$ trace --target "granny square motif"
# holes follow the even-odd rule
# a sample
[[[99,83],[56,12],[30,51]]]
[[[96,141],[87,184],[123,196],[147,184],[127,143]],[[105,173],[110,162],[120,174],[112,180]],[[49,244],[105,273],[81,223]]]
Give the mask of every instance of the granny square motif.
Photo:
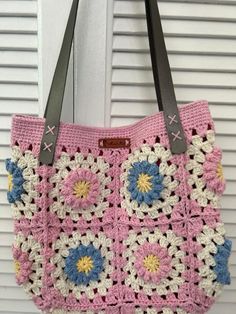
[[[232,243],[225,236],[225,229],[220,217],[220,197],[224,191],[225,185],[221,163],[221,150],[215,146],[214,127],[206,101],[198,101],[180,107],[180,115],[187,140],[188,148],[185,154],[173,155],[170,150],[162,112],[146,118],[132,125],[119,128],[93,128],[72,124],[61,124],[53,165],[39,165],[40,142],[44,128],[44,119],[17,115],[13,117],[11,144],[13,156],[5,162],[9,177],[8,199],[13,209],[15,235],[13,251],[17,281],[43,312],[58,314],[73,313],[114,314],[171,314],[206,313],[220,293],[224,285],[230,283],[228,263]],[[98,141],[102,138],[130,138],[130,147],[116,148],[101,148]]]

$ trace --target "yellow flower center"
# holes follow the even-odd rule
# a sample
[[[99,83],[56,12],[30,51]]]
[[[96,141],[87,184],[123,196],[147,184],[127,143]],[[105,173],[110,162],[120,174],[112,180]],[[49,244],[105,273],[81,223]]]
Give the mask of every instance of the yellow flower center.
[[[149,175],[144,173],[141,173],[138,178],[137,182],[137,186],[140,192],[145,193],[149,192],[152,188],[152,183],[150,181],[152,178],[153,177]]]
[[[13,176],[10,174],[8,174],[8,191],[12,191],[13,185]]]
[[[74,193],[77,198],[86,198],[88,196],[90,189],[90,183],[86,181],[81,181],[77,182],[74,186]]]
[[[146,269],[150,272],[157,272],[160,266],[160,262],[158,258],[155,255],[151,254],[147,256],[146,256],[143,261],[143,264]]]
[[[80,272],[85,272],[86,274],[90,272],[93,268],[93,261],[91,257],[89,256],[85,256],[81,258],[80,258],[77,263],[77,270]]]
[[[18,275],[20,273],[21,267],[20,262],[16,260],[14,260],[14,266],[16,275]]]
[[[222,164],[220,163],[218,163],[217,168],[217,176],[222,182],[224,180],[224,176]]]

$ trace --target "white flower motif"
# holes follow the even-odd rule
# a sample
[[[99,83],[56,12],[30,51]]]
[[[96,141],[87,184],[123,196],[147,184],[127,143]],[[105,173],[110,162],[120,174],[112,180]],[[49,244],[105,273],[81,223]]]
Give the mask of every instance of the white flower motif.
[[[56,269],[53,273],[55,280],[55,286],[61,293],[64,297],[68,296],[71,290],[78,300],[85,294],[91,301],[98,293],[102,296],[107,295],[108,290],[113,284],[111,277],[113,271],[113,267],[111,266],[111,262],[114,256],[114,254],[111,249],[112,244],[112,240],[106,237],[104,233],[100,232],[96,235],[91,232],[92,231],[88,231],[83,235],[75,231],[70,237],[63,233],[60,234],[60,238],[53,244],[53,250],[56,251],[54,256],[50,259],[52,264],[56,265]],[[73,282],[68,279],[66,274],[64,271],[65,265],[65,261],[66,257],[68,257],[70,249],[74,249],[82,245],[86,246],[90,245],[91,244],[97,249],[101,251],[101,255],[104,259],[104,270],[99,274],[100,281],[90,281],[88,285],[77,285]],[[97,293],[93,292],[97,288]]]
[[[13,215],[14,219],[19,219],[23,217],[31,219],[37,211],[37,207],[34,201],[38,196],[38,194],[36,190],[36,186],[39,182],[39,177],[36,170],[39,164],[37,158],[33,155],[31,151],[28,150],[23,153],[18,146],[12,146],[12,155],[11,160],[16,163],[18,167],[22,169],[23,178],[25,179],[23,186],[25,192],[21,196],[21,201],[17,201],[10,206],[13,210]]]
[[[14,238],[14,246],[15,248],[19,248],[22,252],[24,252],[28,254],[29,261],[33,263],[31,267],[32,271],[30,275],[30,280],[23,284],[23,287],[27,294],[31,296],[40,295],[43,283],[42,284],[43,270],[43,257],[41,254],[42,250],[42,246],[37,242],[35,240],[32,236],[25,237],[22,233],[18,233]]]
[[[191,199],[197,201],[200,206],[205,207],[209,205],[215,208],[219,208],[219,196],[218,196],[207,188],[206,183],[203,178],[203,165],[206,160],[206,154],[212,153],[214,146],[215,140],[215,136],[214,131],[210,130],[206,132],[206,137],[204,138],[198,135],[194,135],[191,143],[188,148],[187,153],[190,158],[186,166],[186,170],[188,170],[189,174],[188,184],[192,187],[191,195]]]
[[[202,261],[203,265],[199,269],[199,273],[202,278],[199,284],[200,288],[203,289],[207,296],[212,297],[217,297],[221,292],[224,286],[216,281],[217,276],[213,270],[213,268],[216,264],[214,256],[217,252],[217,246],[224,244],[225,240],[224,236],[226,232],[223,223],[218,223],[217,228],[213,229],[208,226],[204,226],[203,230],[197,237],[197,242],[202,245],[202,249],[197,255],[198,259]]]
[[[123,182],[123,186],[120,190],[121,195],[123,199],[121,204],[123,208],[125,208],[127,212],[130,217],[135,214],[139,219],[143,219],[147,216],[154,219],[160,216],[161,212],[167,215],[172,213],[173,208],[178,202],[180,198],[176,195],[172,195],[176,189],[179,183],[178,181],[173,178],[177,170],[177,166],[171,162],[172,156],[170,150],[165,148],[159,144],[155,144],[151,147],[145,144],[139,148],[134,151],[122,165],[123,172],[121,175],[121,181]],[[159,167],[159,172],[163,179],[162,183],[164,187],[160,195],[160,199],[157,199],[153,201],[152,205],[149,205],[144,202],[138,204],[137,200],[132,199],[130,191],[128,190],[129,184],[129,172],[135,162],[140,162],[142,161],[146,161],[150,163],[157,163]]]
[[[130,231],[128,237],[124,242],[125,250],[123,253],[123,257],[126,261],[126,264],[123,270],[128,274],[125,280],[125,285],[132,288],[136,293],[141,292],[141,291],[150,296],[156,293],[159,295],[166,295],[171,292],[178,292],[179,286],[183,284],[184,280],[181,276],[185,269],[185,267],[181,260],[185,255],[185,253],[179,249],[183,241],[183,237],[177,237],[170,229],[166,233],[162,233],[157,227],[152,232],[147,228],[142,228],[140,232]],[[153,244],[158,243],[161,247],[166,248],[171,259],[170,266],[171,264],[171,269],[166,278],[161,279],[159,284],[154,283],[151,281],[146,281],[143,277],[139,277],[135,265],[134,267],[136,256],[135,258],[135,254],[141,245],[145,243]],[[159,262],[161,263],[161,259]]]
[[[106,208],[109,207],[109,203],[106,199],[111,192],[107,185],[111,182],[111,178],[107,174],[109,168],[109,164],[101,157],[95,157],[91,154],[84,156],[80,153],[76,153],[72,161],[70,157],[67,153],[63,152],[59,159],[55,162],[54,166],[57,170],[55,174],[50,179],[50,183],[54,184],[54,188],[50,191],[50,197],[56,199],[50,208],[51,211],[56,213],[60,219],[64,219],[68,213],[74,221],[78,221],[81,216],[86,220],[89,221],[94,217],[101,218],[103,215]],[[72,171],[79,168],[86,169],[90,171],[95,174],[98,180],[99,184],[99,194],[95,204],[92,204],[85,209],[87,210],[75,210],[66,203],[62,194],[59,193],[62,187],[63,181]]]

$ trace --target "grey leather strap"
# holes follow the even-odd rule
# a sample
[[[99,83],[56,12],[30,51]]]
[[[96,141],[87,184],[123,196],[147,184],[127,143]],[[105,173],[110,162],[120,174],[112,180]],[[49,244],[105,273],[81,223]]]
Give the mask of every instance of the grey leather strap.
[[[163,31],[162,29],[161,20],[157,4],[157,0],[146,0],[145,2],[147,19],[148,35],[152,62],[152,66],[156,92],[159,108],[163,113],[171,151],[174,154],[180,154],[186,152],[187,146],[185,136],[179,115],[171,73],[167,52],[165,44]]]
[[[169,139],[170,147],[173,154],[180,154],[186,152],[187,146],[179,114],[171,74],[167,53],[165,45],[160,16],[157,4],[157,0],[145,0],[149,41],[152,63],[155,86],[158,102],[159,109],[163,111],[166,128]],[[61,113],[67,74],[71,48],[76,20],[79,0],[73,0],[73,2],[64,37],[61,49],[49,95],[44,115],[45,119],[45,127],[41,143],[39,161],[43,164],[49,165],[53,164],[54,157],[57,139],[58,137]]]
[[[53,163],[55,151],[59,130],[61,114],[63,101],[67,75],[70,55],[77,15],[79,0],[73,0],[73,1],[69,17],[64,36],[59,56],[54,75],[48,99],[44,115],[45,119],[45,127],[41,143],[39,160],[41,164],[49,165]]]

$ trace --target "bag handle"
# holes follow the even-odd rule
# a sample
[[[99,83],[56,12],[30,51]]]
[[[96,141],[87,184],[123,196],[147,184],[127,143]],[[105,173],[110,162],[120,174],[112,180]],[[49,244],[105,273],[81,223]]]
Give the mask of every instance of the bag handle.
[[[151,56],[154,80],[159,109],[163,111],[165,123],[170,145],[171,152],[174,154],[180,154],[186,152],[187,146],[185,136],[179,115],[174,89],[166,48],[162,28],[160,16],[157,4],[157,0],[145,0],[145,4],[147,19],[148,34]],[[58,138],[61,114],[70,55],[78,9],[79,0],[73,0],[73,1],[60,52],[54,75],[48,99],[44,115],[45,121],[45,126],[40,148],[40,152],[39,161],[43,164],[49,165],[53,163],[57,139]]]
[[[148,33],[153,72],[155,87],[159,108],[159,110],[163,112],[164,119],[172,154],[180,154],[186,152],[187,148],[186,140],[179,114],[170,67],[166,48],[164,38],[159,11],[157,3],[157,0],[145,0],[145,5],[146,9]]]

